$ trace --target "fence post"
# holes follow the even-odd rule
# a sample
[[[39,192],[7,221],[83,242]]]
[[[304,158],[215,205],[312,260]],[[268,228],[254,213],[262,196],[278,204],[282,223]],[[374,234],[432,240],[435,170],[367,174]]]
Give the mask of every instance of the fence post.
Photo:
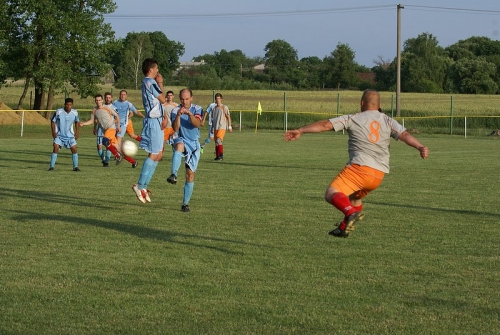
[[[284,91],[284,108],[283,106],[284,110],[284,130],[287,131],[287,120],[286,103],[286,91]]]
[[[24,110],[22,111],[21,126],[21,137],[23,137],[24,123]]]
[[[464,135],[466,139],[467,137],[467,118],[465,115],[464,120]]]
[[[337,116],[340,115],[341,108],[340,107],[340,93],[338,93],[337,98]]]
[[[391,116],[393,119],[394,115],[394,94],[392,94],[391,97]]]
[[[454,134],[453,133],[453,96],[451,96],[450,107],[450,135]]]

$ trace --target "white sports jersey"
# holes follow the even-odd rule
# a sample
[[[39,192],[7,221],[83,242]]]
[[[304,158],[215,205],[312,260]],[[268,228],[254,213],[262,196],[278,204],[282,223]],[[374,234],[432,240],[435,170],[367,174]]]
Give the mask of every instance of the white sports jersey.
[[[348,145],[349,159],[348,164],[357,164],[363,166],[368,166],[388,174],[389,173],[390,145],[390,138],[398,139],[401,133],[407,130],[394,119],[376,110],[368,110],[356,114],[337,117],[329,120],[332,124],[335,131],[346,129],[349,135]]]

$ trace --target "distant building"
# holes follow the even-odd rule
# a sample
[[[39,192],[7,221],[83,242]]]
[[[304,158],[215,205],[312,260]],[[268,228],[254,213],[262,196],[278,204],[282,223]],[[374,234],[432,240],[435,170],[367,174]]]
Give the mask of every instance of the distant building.
[[[179,68],[176,70],[178,71],[182,69],[186,69],[202,65],[206,64],[204,60],[197,62],[193,60],[192,61],[184,62],[179,62]]]
[[[253,70],[258,73],[263,73],[265,68],[265,64],[259,64],[255,66],[254,65]]]

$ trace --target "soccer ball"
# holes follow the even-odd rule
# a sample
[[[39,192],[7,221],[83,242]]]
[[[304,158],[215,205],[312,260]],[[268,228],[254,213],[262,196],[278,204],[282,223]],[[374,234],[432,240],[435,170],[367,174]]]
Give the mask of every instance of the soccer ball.
[[[122,144],[122,153],[127,156],[132,157],[136,155],[138,150],[138,149],[137,145],[133,142],[129,140],[125,140]]]

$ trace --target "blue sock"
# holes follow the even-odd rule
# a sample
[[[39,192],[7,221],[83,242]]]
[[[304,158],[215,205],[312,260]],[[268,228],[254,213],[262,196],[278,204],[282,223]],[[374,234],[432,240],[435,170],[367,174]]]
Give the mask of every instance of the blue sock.
[[[155,170],[157,163],[148,157],[147,157],[143,164],[140,176],[137,184],[139,189],[146,189],[153,174]]]
[[[78,154],[76,153],[74,154],[72,154],[73,169],[74,168],[78,167]]]
[[[106,150],[105,158],[104,160],[107,164],[109,161],[111,156],[111,152],[110,150]]]
[[[206,138],[203,145],[205,145],[211,142],[210,138]]]
[[[173,155],[172,156],[172,160],[171,173],[177,176],[179,168],[181,164],[182,158],[182,153],[178,151],[174,151]]]
[[[189,202],[193,192],[194,186],[194,182],[185,182],[184,188],[184,192],[183,205],[188,205]]]
[[[97,151],[98,154],[102,161],[103,159],[104,161],[104,154],[102,148],[98,148]]]
[[[57,153],[52,153],[51,157],[50,166],[52,168],[54,168],[57,158],[58,153],[57,155]]]

